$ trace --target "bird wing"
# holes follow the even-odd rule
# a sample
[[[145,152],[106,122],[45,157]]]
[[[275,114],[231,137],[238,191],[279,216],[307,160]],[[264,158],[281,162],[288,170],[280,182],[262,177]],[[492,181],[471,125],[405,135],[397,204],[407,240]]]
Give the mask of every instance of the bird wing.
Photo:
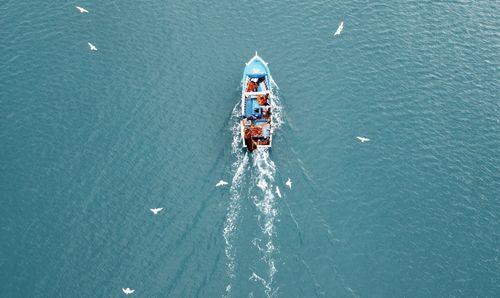
[[[335,35],[339,35],[343,29],[343,21],[342,21],[334,34]]]
[[[281,194],[278,186],[276,186],[276,192],[279,198],[280,197],[281,199]]]

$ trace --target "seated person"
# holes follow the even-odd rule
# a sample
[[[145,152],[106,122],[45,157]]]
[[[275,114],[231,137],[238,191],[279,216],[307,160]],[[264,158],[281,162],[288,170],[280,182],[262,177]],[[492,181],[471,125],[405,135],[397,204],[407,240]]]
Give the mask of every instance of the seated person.
[[[269,107],[265,107],[261,110],[263,110],[263,117],[267,119],[269,119],[271,116],[271,108]]]
[[[256,92],[258,87],[257,83],[256,83],[253,79],[249,81],[247,87],[246,92]]]
[[[267,97],[268,96],[262,95],[261,95],[257,97],[257,102],[258,100],[259,105],[263,106],[268,104]]]
[[[262,132],[262,127],[258,126],[256,126],[252,125],[250,129],[251,131],[251,136],[254,137],[254,136],[257,137],[261,136]]]

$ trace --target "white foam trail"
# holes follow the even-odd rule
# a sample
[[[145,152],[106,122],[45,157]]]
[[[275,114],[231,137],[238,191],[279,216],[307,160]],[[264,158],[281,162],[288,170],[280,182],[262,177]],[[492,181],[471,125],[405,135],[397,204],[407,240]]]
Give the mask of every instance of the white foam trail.
[[[271,78],[271,83],[273,90],[275,90],[279,89],[279,87],[272,77]]]
[[[267,297],[276,297],[279,288],[274,286],[274,276],[277,271],[274,258],[277,250],[273,242],[276,232],[275,227],[275,223],[278,212],[274,190],[276,186],[275,182],[276,166],[270,157],[268,149],[256,150],[253,154],[254,182],[264,195],[258,195],[253,197],[253,201],[260,214],[258,216],[259,225],[262,233],[263,239],[255,238],[252,242],[262,255],[262,258],[267,266],[267,276],[264,278],[254,273],[250,279],[256,281],[260,281],[264,287]],[[279,89],[276,83],[271,79],[273,87],[272,108],[273,134],[277,132],[283,123],[283,117],[282,108],[279,95]],[[262,246],[260,242],[266,243]]]
[[[266,278],[259,277],[254,273],[254,280],[259,280],[263,284],[265,293],[268,297],[272,297],[276,294],[277,288],[273,288],[274,275],[277,271],[275,264],[274,255],[276,252],[276,248],[273,242],[274,237],[276,232],[274,223],[275,223],[278,212],[276,205],[275,198],[273,190],[274,176],[276,172],[276,166],[269,156],[269,151],[265,150],[256,150],[253,154],[253,166],[256,172],[254,177],[255,183],[259,189],[263,192],[263,196],[258,195],[253,197],[253,201],[256,207],[259,211],[258,219],[260,228],[264,238],[265,246],[258,245],[263,240],[256,238],[253,242],[254,246],[262,253],[262,258],[267,265],[267,274]]]
[[[275,297],[279,288],[274,286],[274,276],[277,271],[275,264],[274,256],[277,250],[273,242],[274,237],[276,233],[274,224],[278,213],[275,200],[274,191],[274,187],[276,168],[274,163],[270,158],[268,150],[256,150],[252,154],[254,172],[253,179],[258,188],[262,191],[263,195],[258,195],[253,197],[253,202],[259,211],[258,219],[265,245],[259,245],[261,239],[256,238],[252,242],[262,255],[262,259],[267,264],[267,274],[264,278],[254,273],[249,279],[261,282],[267,297]],[[230,191],[230,201],[227,211],[223,234],[225,241],[225,252],[227,259],[227,272],[230,279],[229,283],[226,287],[225,296],[230,298],[232,294],[232,284],[235,277],[236,258],[235,251],[233,247],[238,226],[237,225],[240,217],[242,181],[250,159],[248,153],[243,153],[241,142],[240,127],[239,121],[237,120],[242,106],[238,103],[233,109],[231,118],[234,124],[231,129],[233,137],[232,142],[232,154],[237,160],[232,164],[233,172],[233,176]],[[281,126],[283,122],[281,105],[279,95],[279,89],[275,82],[271,79],[273,87],[272,107],[273,133],[275,133]]]
[[[227,272],[230,279],[229,283],[226,287],[225,297],[231,297],[232,285],[231,287],[232,280],[235,276],[236,256],[233,246],[235,239],[235,232],[237,228],[237,224],[241,207],[241,185],[244,172],[247,167],[249,158],[247,153],[243,154],[240,145],[240,134],[238,121],[236,120],[239,113],[240,104],[237,104],[233,109],[232,115],[231,119],[235,121],[231,129],[233,138],[232,141],[232,154],[236,157],[236,161],[232,165],[233,176],[230,191],[230,202],[227,210],[226,219],[224,225],[223,236],[225,240],[225,254],[227,258]]]
[[[242,155],[241,148],[241,143],[240,124],[238,120],[241,112],[241,102],[238,102],[233,109],[231,116],[231,121],[233,122],[233,126],[231,127],[232,135],[232,145],[231,143],[232,148],[231,153],[237,157],[238,158]]]
[[[263,278],[258,275],[254,272],[253,272],[249,279],[250,280],[254,281],[258,281],[264,286],[266,290],[265,291],[266,293],[270,292],[271,294],[272,289],[270,284]]]
[[[243,155],[234,162],[232,167],[236,170],[232,180],[232,184],[230,188],[230,203],[227,209],[226,221],[224,225],[223,236],[225,240],[225,253],[228,259],[228,273],[231,279],[234,277],[235,261],[235,257],[233,247],[234,237],[234,233],[238,219],[241,207],[240,198],[241,198],[240,191],[242,177],[245,169],[248,163],[248,154]]]
[[[273,135],[280,128],[284,121],[283,120],[282,106],[280,100],[279,93],[279,89],[275,82],[272,79],[273,89],[273,93],[271,99],[272,115],[273,131]]]

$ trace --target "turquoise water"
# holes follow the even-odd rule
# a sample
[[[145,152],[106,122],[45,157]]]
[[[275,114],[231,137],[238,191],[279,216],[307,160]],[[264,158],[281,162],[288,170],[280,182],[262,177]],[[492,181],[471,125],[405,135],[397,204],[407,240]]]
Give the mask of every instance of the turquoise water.
[[[371,1],[216,1],[210,4],[191,1],[56,1],[40,4],[7,0],[0,4],[1,61],[0,80],[0,199],[0,297],[121,297],[123,287],[134,288],[136,297],[500,297],[500,29],[499,4],[494,1],[402,1],[395,3]],[[284,121],[275,132],[272,152],[247,155],[235,145],[234,125],[238,108],[242,70],[256,49],[268,63],[277,86],[276,121]],[[340,21],[345,21],[341,36],[332,37]],[[225,188],[214,188],[220,178],[230,182]],[[81,15],[74,6],[85,6],[91,13]],[[372,141],[360,144],[355,136],[368,136]],[[154,217],[149,208],[166,208]],[[99,51],[90,52],[87,42],[95,44]],[[293,182],[292,190],[283,185],[289,177]],[[275,193],[278,185],[282,198]]]

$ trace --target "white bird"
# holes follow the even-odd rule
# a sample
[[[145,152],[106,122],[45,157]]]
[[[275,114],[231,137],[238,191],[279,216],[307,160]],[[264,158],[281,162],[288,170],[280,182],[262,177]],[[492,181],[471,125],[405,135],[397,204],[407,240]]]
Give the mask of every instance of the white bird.
[[[87,9],[77,6],[76,7],[80,12],[81,13],[88,13],[89,11]]]
[[[356,138],[359,139],[363,144],[363,142],[367,142],[371,140],[369,138],[357,136]]]
[[[292,186],[292,182],[290,178],[288,178],[287,182],[285,183],[291,190]]]
[[[97,49],[92,43],[88,42],[88,44],[90,48],[91,51],[97,51]]]
[[[343,22],[342,20],[339,26],[334,34],[334,36],[339,35],[340,35],[341,31],[342,32],[344,25],[343,26]]]
[[[164,209],[162,208],[154,208],[149,210],[151,211],[156,215],[157,214],[162,210]]]
[[[216,184],[216,187],[219,187],[224,186],[228,184],[228,182],[221,180]]]
[[[122,288],[122,291],[127,295],[131,294],[135,291],[134,289],[126,288]]]
[[[280,190],[278,186],[276,186],[276,193],[280,199],[282,197],[281,194]]]

